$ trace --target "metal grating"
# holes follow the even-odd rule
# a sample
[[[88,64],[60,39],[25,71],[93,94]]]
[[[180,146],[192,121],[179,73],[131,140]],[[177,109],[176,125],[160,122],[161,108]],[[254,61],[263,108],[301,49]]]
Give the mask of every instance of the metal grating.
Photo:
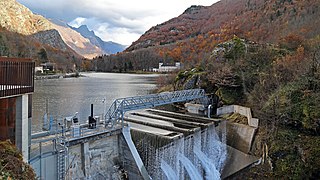
[[[186,90],[170,92],[166,92],[157,94],[152,94],[144,96],[139,96],[131,97],[116,99],[112,104],[105,115],[105,122],[106,126],[110,126],[110,124],[112,128],[117,122],[123,123],[123,116],[125,112],[133,110],[149,108],[178,102],[182,102],[197,99],[202,99],[206,98],[205,91],[202,89],[189,89],[191,90]]]

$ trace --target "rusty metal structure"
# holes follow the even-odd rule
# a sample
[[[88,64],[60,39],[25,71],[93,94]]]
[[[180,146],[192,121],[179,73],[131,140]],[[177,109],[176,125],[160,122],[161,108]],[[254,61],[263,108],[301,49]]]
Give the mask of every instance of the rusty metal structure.
[[[35,64],[31,59],[13,58],[0,57],[0,99],[8,97],[26,93],[30,93],[34,91],[34,71]]]
[[[30,59],[14,58],[0,57],[0,140],[10,139],[12,143],[16,143],[16,137],[17,127],[16,129],[17,121],[17,112],[20,108],[17,102],[18,97],[22,95],[27,95],[29,99],[27,105],[29,106],[28,111],[28,118],[32,117],[31,105],[32,107],[31,94],[34,90],[34,71],[35,63]]]

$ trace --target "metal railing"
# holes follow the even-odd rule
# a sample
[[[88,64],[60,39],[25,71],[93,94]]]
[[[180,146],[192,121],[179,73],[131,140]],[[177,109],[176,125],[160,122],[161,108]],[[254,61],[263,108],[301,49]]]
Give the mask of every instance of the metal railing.
[[[192,100],[197,99],[202,99],[206,98],[205,91],[202,89],[189,89],[191,90],[186,90],[170,92],[166,92],[157,94],[152,94],[144,96],[139,96],[131,97],[116,99],[112,104],[108,110],[105,115],[105,125],[113,127],[115,123],[119,122],[123,123],[123,117],[125,112],[133,110],[141,109],[150,108],[167,104]]]
[[[16,95],[33,92],[34,90],[34,71],[35,63],[30,59],[26,59],[8,58],[0,57],[0,98],[10,96]]]

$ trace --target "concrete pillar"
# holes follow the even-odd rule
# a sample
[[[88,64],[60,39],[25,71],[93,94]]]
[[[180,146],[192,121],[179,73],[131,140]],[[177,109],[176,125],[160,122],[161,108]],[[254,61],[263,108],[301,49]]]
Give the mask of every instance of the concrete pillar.
[[[87,176],[91,173],[89,172],[91,167],[90,166],[90,158],[89,143],[87,142],[83,142],[85,143],[81,144],[81,158],[82,170],[84,174],[85,177],[89,177]]]
[[[18,97],[17,96],[16,103],[16,131],[15,135],[16,145],[18,149],[22,152],[23,160],[26,162],[28,162],[29,156],[29,128],[28,109],[28,95],[26,94]]]

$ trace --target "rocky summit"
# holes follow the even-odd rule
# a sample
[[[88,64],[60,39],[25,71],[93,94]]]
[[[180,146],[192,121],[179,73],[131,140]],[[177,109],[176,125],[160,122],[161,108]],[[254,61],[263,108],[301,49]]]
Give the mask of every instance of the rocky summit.
[[[15,1],[16,0],[0,0],[0,25],[10,31],[19,33],[25,35],[29,35],[42,31],[53,29],[51,23],[46,19],[40,15],[36,15],[32,13],[29,9]]]

